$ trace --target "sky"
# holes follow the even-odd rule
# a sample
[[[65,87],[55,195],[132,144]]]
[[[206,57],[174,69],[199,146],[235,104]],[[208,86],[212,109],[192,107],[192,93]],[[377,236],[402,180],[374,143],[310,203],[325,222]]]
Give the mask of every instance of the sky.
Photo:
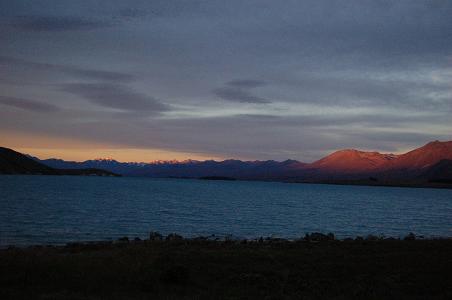
[[[232,0],[222,1],[160,0],[126,1],[0,0],[0,145],[45,158],[52,157],[74,160],[82,160],[108,156],[123,161],[147,161],[159,159],[294,159],[311,162],[334,150],[349,148],[397,153],[413,149],[433,140],[452,140],[452,1],[382,0],[314,1]]]

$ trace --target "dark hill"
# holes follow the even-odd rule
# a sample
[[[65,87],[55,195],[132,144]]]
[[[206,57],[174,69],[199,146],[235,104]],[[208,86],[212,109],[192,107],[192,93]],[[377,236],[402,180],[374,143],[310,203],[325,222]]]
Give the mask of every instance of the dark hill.
[[[89,169],[56,169],[45,165],[20,153],[8,148],[0,147],[0,174],[19,174],[42,175],[86,175],[109,176],[118,176],[117,174],[104,170],[91,168]]]
[[[421,175],[421,177],[426,179],[430,182],[445,183],[452,183],[452,160],[441,160],[441,161],[432,166],[425,172]]]
[[[38,174],[55,175],[56,170],[47,166],[37,162],[20,153],[7,148],[0,147],[0,174]]]

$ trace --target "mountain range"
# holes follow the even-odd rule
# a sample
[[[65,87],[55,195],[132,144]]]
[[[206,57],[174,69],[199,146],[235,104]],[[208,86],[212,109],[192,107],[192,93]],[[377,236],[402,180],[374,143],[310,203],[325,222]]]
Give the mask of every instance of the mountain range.
[[[361,151],[353,149],[340,150],[312,163],[305,163],[294,160],[276,161],[271,160],[263,161],[244,161],[231,159],[222,161],[207,160],[203,161],[190,160],[182,161],[156,161],[147,163],[121,162],[111,159],[97,159],[80,162],[66,161],[59,159],[47,159],[41,160],[35,157],[27,156],[28,168],[35,168],[34,163],[41,165],[39,173],[45,174],[63,170],[104,170],[113,174],[119,174],[125,176],[133,176],[185,178],[260,180],[275,180],[279,181],[348,184],[397,185],[452,185],[452,141],[444,142],[434,141],[414,150],[400,155]],[[8,159],[5,148],[0,148],[0,174],[8,168],[11,174],[11,164],[7,163]]]
[[[437,183],[445,184],[452,183],[452,141],[444,142],[434,141],[414,150],[400,155],[361,151],[353,149],[340,150],[312,163],[305,163],[294,160],[278,161],[269,160],[265,161],[250,161],[232,160],[216,161],[212,160],[200,161],[193,160],[179,161],[158,161],[146,163],[126,162],[119,162],[112,159],[97,159],[80,162],[51,159],[40,160],[36,158],[33,159],[50,167],[60,169],[77,169],[90,168],[101,169],[126,176],[169,177],[186,178],[230,178],[246,180],[273,180],[295,182],[314,182],[398,185],[421,185]]]

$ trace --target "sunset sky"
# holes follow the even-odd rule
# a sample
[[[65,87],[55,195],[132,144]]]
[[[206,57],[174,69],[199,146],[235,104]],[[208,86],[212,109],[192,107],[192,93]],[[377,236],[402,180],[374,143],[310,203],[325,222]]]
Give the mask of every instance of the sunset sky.
[[[158,159],[296,159],[309,162],[339,148],[355,148],[388,152],[400,152],[420,146],[431,140],[452,140],[452,1],[381,0],[331,1],[268,1],[264,0],[154,1],[72,1],[0,0],[0,146],[8,147],[44,158],[51,157],[79,160],[108,156],[123,161],[146,161]]]

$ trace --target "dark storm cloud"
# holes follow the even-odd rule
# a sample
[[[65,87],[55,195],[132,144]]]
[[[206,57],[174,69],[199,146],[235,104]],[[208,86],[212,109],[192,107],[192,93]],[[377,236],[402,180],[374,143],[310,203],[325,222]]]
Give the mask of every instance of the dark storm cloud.
[[[84,68],[73,66],[36,62],[5,56],[0,56],[0,70],[5,72],[10,71],[21,71],[25,72],[33,70],[40,72],[58,72],[67,74],[78,78],[85,79],[113,81],[130,81],[134,79],[134,76],[126,73],[91,69]]]
[[[165,104],[150,96],[136,92],[126,86],[118,84],[100,83],[76,83],[72,84],[65,84],[61,86],[61,89],[66,92],[85,98],[91,102],[105,107],[123,110],[125,111],[142,112],[153,114],[170,110],[170,106]]]
[[[4,105],[21,109],[29,111],[44,113],[55,112],[59,110],[57,106],[50,104],[28,99],[12,97],[4,96],[0,96],[0,105]]]
[[[70,31],[89,30],[93,30],[106,27],[113,25],[111,22],[90,19],[72,16],[17,16],[10,22],[10,26],[12,26],[18,29],[28,31],[34,31],[38,32],[45,31]]]

